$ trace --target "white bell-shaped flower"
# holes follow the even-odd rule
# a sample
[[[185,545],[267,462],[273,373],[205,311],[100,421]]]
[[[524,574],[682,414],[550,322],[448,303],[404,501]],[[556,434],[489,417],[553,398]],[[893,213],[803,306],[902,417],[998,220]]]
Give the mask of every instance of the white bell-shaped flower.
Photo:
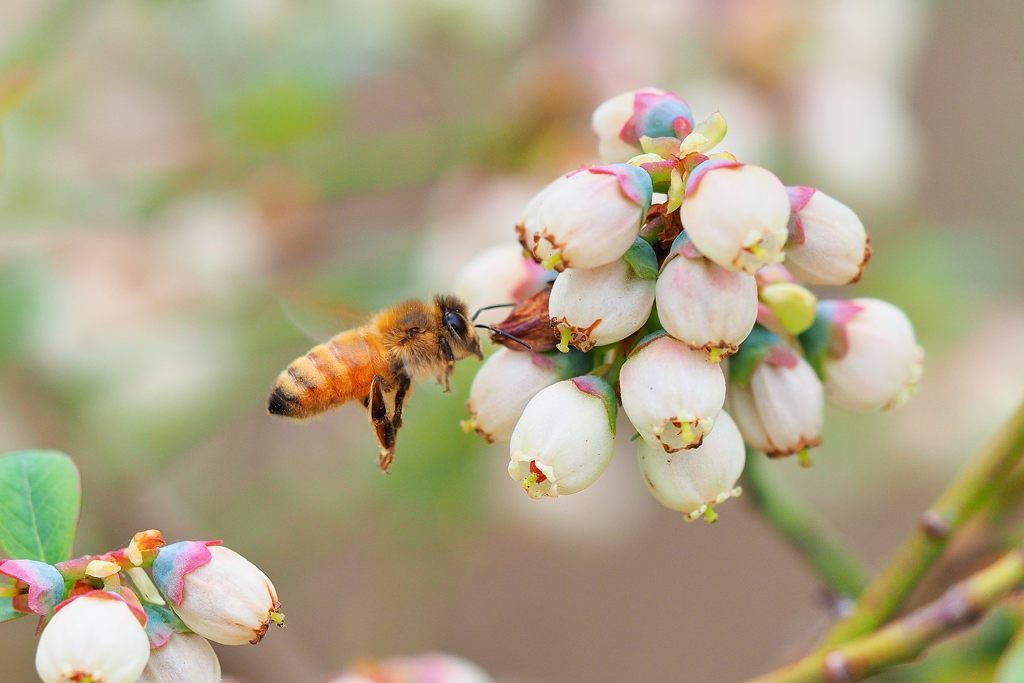
[[[579,492],[594,482],[605,469],[613,453],[617,403],[611,387],[603,379],[589,375],[559,382],[540,391],[527,405],[511,436],[508,472],[511,478],[520,484],[531,498],[553,497]]]
[[[490,355],[477,372],[471,385],[467,407],[471,416],[464,424],[464,428],[474,430],[490,442],[508,443],[514,429],[528,402],[541,390],[563,379],[579,375],[586,371],[589,359],[579,352],[538,354],[502,348]]]
[[[724,404],[726,387],[724,375],[719,364],[707,361],[705,353],[695,351],[665,333],[652,339],[640,341],[620,370],[619,383],[622,405],[631,422],[644,440],[668,453],[697,448],[711,431]]]
[[[638,235],[641,223],[650,207],[652,188],[651,178],[643,169],[625,163],[582,169],[563,176],[549,185],[529,202],[517,227],[520,243],[546,267],[561,270],[565,268],[594,268],[617,260],[623,256]]]
[[[688,178],[680,210],[680,218],[689,238],[701,254],[729,270],[741,270],[752,274],[762,267],[783,260],[782,249],[787,239],[790,205],[785,186],[771,172],[759,167],[721,159],[713,159],[704,162],[692,170]]]
[[[729,387],[727,408],[737,423],[746,442],[773,458],[800,453],[802,461],[807,462],[806,450],[821,444],[824,416],[824,398],[822,385],[810,364],[798,354],[787,347],[780,345],[769,351],[759,360],[745,383],[736,380],[735,372]]]
[[[820,285],[844,285],[858,281],[870,258],[871,252],[868,236],[860,219],[850,208],[819,190],[807,187],[788,187],[792,210],[790,235],[786,247],[786,266],[792,275],[805,283]]]
[[[571,344],[582,351],[624,339],[640,329],[648,319],[654,303],[657,263],[654,251],[648,243],[638,238],[623,258],[609,264],[590,269],[569,268],[559,274],[552,288],[549,303],[551,322]]]
[[[741,491],[736,484],[745,466],[745,447],[739,431],[729,414],[723,411],[719,415],[714,431],[709,434],[698,448],[668,454],[663,449],[644,440],[638,445],[637,458],[646,483],[653,496],[665,507],[682,512],[689,521],[704,515],[709,522],[718,518],[714,508],[728,499],[739,495]]]
[[[208,641],[199,635],[186,633],[173,633],[166,644],[151,651],[149,661],[137,683],[221,683],[221,668],[217,655]]]
[[[917,343],[912,325],[904,312],[889,302],[871,298],[861,298],[848,301],[824,301],[819,304],[819,316],[831,322],[830,336],[822,364],[826,397],[840,407],[854,411],[886,410],[902,405],[914,392],[923,370],[924,351]]]
[[[64,683],[68,681],[101,681],[105,683],[135,683],[145,668],[150,655],[150,644],[138,613],[119,594],[98,590],[69,599],[60,605],[40,637],[36,654],[36,669],[44,683]]]
[[[453,293],[465,301],[469,310],[473,311],[492,304],[521,302],[545,287],[553,275],[525,254],[521,246],[512,242],[489,246],[461,267],[456,275],[452,289]],[[479,322],[493,324],[503,319],[508,313],[507,308],[480,312]]]
[[[268,577],[256,566],[233,550],[217,545],[210,547],[201,542],[184,542],[163,546],[153,564],[154,580],[181,621],[194,632],[212,641],[226,645],[238,645],[259,642],[272,622],[280,625],[284,620],[274,586]]]
[[[758,304],[757,286],[754,277],[744,272],[728,270],[701,256],[689,257],[677,251],[666,260],[656,285],[656,303],[658,316],[665,330],[694,350],[705,350],[712,360],[733,354],[750,332],[757,318]]]

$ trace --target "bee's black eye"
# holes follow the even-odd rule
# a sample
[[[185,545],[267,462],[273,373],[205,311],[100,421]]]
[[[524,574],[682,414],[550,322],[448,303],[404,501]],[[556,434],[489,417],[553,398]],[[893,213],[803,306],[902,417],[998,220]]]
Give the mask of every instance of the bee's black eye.
[[[467,329],[464,319],[457,313],[453,311],[448,311],[444,313],[444,324],[454,332],[457,336],[461,337],[465,336]]]

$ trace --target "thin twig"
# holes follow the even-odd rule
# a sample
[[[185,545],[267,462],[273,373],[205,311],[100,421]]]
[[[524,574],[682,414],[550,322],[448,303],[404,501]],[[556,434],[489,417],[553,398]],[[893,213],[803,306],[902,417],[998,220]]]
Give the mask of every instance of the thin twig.
[[[1024,453],[1024,402],[1022,402],[996,436],[953,481],[920,520],[917,527],[905,541],[890,564],[864,591],[852,613],[836,625],[826,637],[825,645],[830,646],[849,641],[876,628],[897,613],[912,590],[916,587],[927,570],[943,552],[950,538],[979,507],[999,488],[1021,460]]]
[[[835,533],[785,488],[770,471],[770,466],[763,454],[748,448],[743,486],[746,496],[759,510],[766,520],[774,526],[789,542],[793,544],[826,584],[840,595],[847,598],[856,598],[867,584],[869,575],[860,562],[836,537]]]
[[[796,665],[754,679],[749,683],[812,683],[818,681],[833,683],[851,683],[896,664],[913,660],[932,642],[973,621],[1024,582],[1024,551],[1018,547],[993,564],[949,588],[942,597],[873,633],[845,644],[823,650],[820,655],[803,660]]]
[[[921,523],[906,540],[892,562],[863,592],[853,612],[834,626],[821,647],[797,662],[755,680],[761,683],[793,683],[823,680],[826,655],[843,644],[874,630],[897,612],[928,569],[941,554],[950,538],[1005,480],[1018,464],[1024,454],[1024,402],[1011,416],[996,436],[954,480],[921,519]]]

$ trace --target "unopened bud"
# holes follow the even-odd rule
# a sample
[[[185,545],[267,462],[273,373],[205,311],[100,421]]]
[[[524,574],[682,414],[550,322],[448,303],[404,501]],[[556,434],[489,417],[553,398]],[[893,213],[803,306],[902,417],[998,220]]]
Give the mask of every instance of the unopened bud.
[[[271,622],[280,624],[283,619],[274,586],[266,575],[248,560],[230,549],[217,545],[210,547],[201,542],[181,542],[162,548],[153,565],[154,580],[180,619],[194,632],[217,643],[232,645],[260,642]]]
[[[676,95],[656,88],[645,88],[619,94],[600,104],[594,111],[591,122],[592,128],[599,138],[599,153],[602,160],[607,163],[625,162],[641,152],[641,137],[658,138],[673,137],[681,140],[691,132],[694,126],[694,120],[688,104]]]
[[[789,241],[786,246],[786,265],[790,272],[800,280],[809,284],[826,285],[843,285],[858,281],[871,255],[868,236],[862,223],[855,213],[845,205],[822,192],[809,187],[788,187],[787,191],[790,198],[792,210]]]

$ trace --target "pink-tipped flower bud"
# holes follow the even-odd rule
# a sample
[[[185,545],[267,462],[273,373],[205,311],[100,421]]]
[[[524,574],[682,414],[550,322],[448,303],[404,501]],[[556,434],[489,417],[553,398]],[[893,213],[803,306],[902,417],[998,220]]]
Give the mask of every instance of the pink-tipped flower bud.
[[[715,428],[698,448],[674,453],[667,453],[661,448],[646,441],[640,443],[637,452],[638,461],[648,488],[656,499],[667,508],[681,512],[691,521],[703,515],[710,523],[716,520],[715,506],[741,493],[736,484],[745,466],[745,452],[743,440],[736,425],[728,413],[721,411]]]
[[[582,351],[622,340],[639,330],[648,319],[654,302],[657,273],[657,260],[652,246],[638,237],[624,257],[614,262],[592,269],[567,268],[555,280],[549,300],[549,311],[552,325],[562,333],[563,339]]]
[[[654,138],[670,137],[682,140],[694,129],[694,119],[688,104],[675,94],[655,88],[644,88],[619,94],[600,104],[592,114],[591,127],[599,139],[599,153],[602,160],[607,163],[625,162],[641,153],[640,137]]]
[[[727,407],[740,429],[746,442],[773,458],[800,454],[802,462],[809,462],[805,451],[820,444],[824,417],[824,398],[822,385],[810,364],[774,334],[757,326],[738,354],[730,362],[730,382]]]
[[[65,594],[65,585],[63,577],[53,565],[33,560],[0,560],[0,574],[14,581],[11,606],[16,612],[27,613],[34,613],[45,619],[49,618],[57,604],[61,602]]]
[[[259,642],[272,622],[280,625],[284,620],[273,584],[261,570],[236,552],[218,545],[209,546],[203,542],[181,542],[162,547],[152,566],[155,582],[176,614],[189,629],[210,640],[225,645],[238,645]]]
[[[531,498],[553,497],[579,492],[593,483],[605,469],[613,453],[617,405],[614,393],[608,383],[598,377],[588,375],[559,382],[542,390],[528,403],[511,437],[508,472],[511,478],[519,483]]]
[[[792,210],[789,226],[789,237],[786,247],[786,266],[793,276],[806,283],[820,285],[842,285],[858,282],[871,256],[869,238],[861,221],[850,208],[822,192],[809,187],[796,186],[787,188]]]
[[[852,300],[830,300],[819,302],[816,324],[799,337],[809,358],[823,375],[826,395],[830,401],[843,408],[854,411],[886,410],[900,406],[914,393],[923,370],[924,350],[917,344],[912,324],[900,309],[888,302],[871,298],[861,298]]]
[[[652,183],[650,176],[641,168],[624,163],[581,169],[557,179],[529,202],[517,227],[520,243],[546,267],[561,270],[565,268],[594,268],[620,259],[634,242],[651,203]]]
[[[453,286],[453,293],[463,299],[471,311],[496,303],[517,303],[525,300],[545,287],[555,274],[546,270],[524,253],[520,245],[509,242],[492,246],[482,251],[462,267],[456,275]],[[501,321],[508,313],[507,309],[483,310],[478,321],[491,324]]]
[[[63,683],[69,681],[93,681],[105,683],[135,683],[143,672],[150,655],[150,645],[143,626],[144,614],[118,594],[97,590],[73,597],[57,606],[55,614],[44,630],[39,640],[36,656],[36,669],[44,683]]]
[[[726,387],[724,375],[720,366],[707,360],[705,354],[691,350],[683,343],[661,332],[641,341],[626,360],[620,371],[619,383],[622,406],[631,422],[644,440],[668,453],[697,448],[711,430],[724,404]]]
[[[725,268],[753,273],[763,266],[781,261],[783,247],[787,239],[790,207],[785,187],[771,172],[759,167],[722,159],[711,159],[695,167],[688,177],[680,211],[683,226],[694,246],[705,256]]]
[[[496,442],[507,443],[528,402],[541,390],[559,381],[582,374],[589,366],[590,360],[580,352],[537,354],[501,348],[486,360],[474,377],[467,404],[471,418],[462,424],[465,430],[475,430],[490,443]]]
[[[221,667],[215,651],[206,639],[193,633],[174,633],[164,645],[151,651],[149,661],[137,683],[221,683]]]
[[[706,351],[712,360],[733,354],[750,332],[757,318],[758,302],[757,286],[754,277],[739,271],[730,271],[697,254],[684,237],[677,242],[677,246],[664,264],[656,285],[656,303],[658,316],[666,331],[693,349]]]

